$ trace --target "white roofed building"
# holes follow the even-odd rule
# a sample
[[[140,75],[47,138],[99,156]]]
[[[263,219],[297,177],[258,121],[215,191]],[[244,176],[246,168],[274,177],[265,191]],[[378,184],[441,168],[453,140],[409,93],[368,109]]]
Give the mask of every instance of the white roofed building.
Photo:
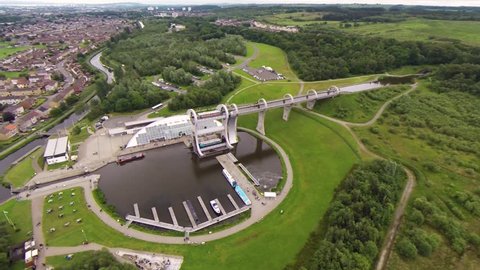
[[[48,165],[64,162],[69,160],[69,155],[68,153],[70,149],[70,144],[67,136],[48,140],[46,148],[44,154],[44,158]]]
[[[126,147],[132,147],[146,144],[157,141],[161,141],[173,139],[192,134],[192,125],[188,115],[178,115],[161,119],[154,122],[142,128],[131,138]]]

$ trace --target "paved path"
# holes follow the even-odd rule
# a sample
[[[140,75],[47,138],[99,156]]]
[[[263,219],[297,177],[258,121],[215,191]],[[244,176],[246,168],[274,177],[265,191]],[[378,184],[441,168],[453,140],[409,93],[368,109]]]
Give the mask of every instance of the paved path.
[[[43,197],[37,197],[32,199],[31,208],[32,219],[33,231],[33,238],[37,246],[41,245],[45,246],[45,242],[43,233],[42,228],[42,217],[44,201]],[[38,264],[37,269],[41,270],[45,269],[44,265],[46,257],[45,250],[46,249],[39,249]]]
[[[51,193],[74,187],[80,187],[84,188],[85,199],[87,204],[91,206],[90,209],[96,215],[107,225],[127,236],[141,240],[158,243],[175,244],[185,244],[183,237],[178,237],[155,235],[135,230],[122,225],[115,220],[110,216],[101,210],[100,206],[96,202],[91,191],[94,187],[89,180],[98,176],[96,175],[91,175],[87,177],[82,177],[54,184],[31,191],[23,192],[17,196],[21,199],[32,199],[32,214],[35,208],[38,216],[36,220],[41,219],[43,205],[43,198]],[[291,188],[293,183],[293,170],[287,154],[279,145],[267,137],[260,134],[254,131],[242,129],[255,134],[268,142],[278,149],[280,154],[284,161],[287,175],[286,183],[282,191],[274,200],[270,200],[264,205],[259,202],[261,201],[253,200],[258,203],[252,209],[251,217],[245,221],[227,229],[210,234],[190,237],[190,243],[196,243],[212,241],[226,237],[236,233],[262,220],[265,216],[276,208],[287,195]],[[67,251],[83,251],[86,246],[82,246],[70,249]],[[48,250],[56,250],[49,246]],[[41,237],[41,232],[36,233]]]
[[[382,270],[386,268],[386,264],[393,249],[395,241],[407,204],[416,182],[415,174],[410,170],[404,167],[404,169],[407,175],[407,181],[400,200],[394,214],[394,219],[387,232],[382,248],[379,253],[380,254],[375,269],[378,270]],[[356,142],[362,152],[371,157],[380,159],[384,159],[384,158],[370,151],[361,141],[351,128],[352,127],[364,127],[372,125],[377,121],[387,107],[395,100],[414,91],[417,87],[416,82],[410,89],[396,96],[384,103],[371,120],[363,123],[353,123],[344,121],[330,117],[314,112],[309,111],[303,108],[302,110],[337,123],[346,128],[350,133]]]

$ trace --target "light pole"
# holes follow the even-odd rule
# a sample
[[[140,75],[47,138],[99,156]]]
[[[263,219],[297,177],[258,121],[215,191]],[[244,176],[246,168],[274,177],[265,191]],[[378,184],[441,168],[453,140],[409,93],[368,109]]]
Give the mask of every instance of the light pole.
[[[8,214],[7,216],[8,212],[4,210],[3,212],[5,216],[5,217],[10,225],[12,226],[15,231],[16,229],[15,224],[14,224],[8,216]]]

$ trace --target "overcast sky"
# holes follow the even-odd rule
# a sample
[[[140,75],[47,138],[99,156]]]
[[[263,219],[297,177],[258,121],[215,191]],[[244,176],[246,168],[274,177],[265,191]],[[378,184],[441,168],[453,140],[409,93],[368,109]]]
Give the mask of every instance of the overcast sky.
[[[247,4],[249,3],[264,4],[280,3],[285,4],[301,3],[316,4],[349,4],[353,3],[374,4],[393,4],[416,5],[447,6],[480,6],[480,0],[137,0],[139,1],[133,0],[0,0],[0,4],[5,5],[14,3],[37,4],[47,3],[58,4],[72,4],[77,3],[90,4],[111,3],[130,2],[157,5],[173,4],[177,5],[214,4]]]

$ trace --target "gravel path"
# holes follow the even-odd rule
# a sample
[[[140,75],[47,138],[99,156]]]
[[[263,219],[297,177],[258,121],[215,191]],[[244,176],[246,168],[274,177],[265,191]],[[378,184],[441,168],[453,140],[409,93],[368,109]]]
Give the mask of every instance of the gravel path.
[[[376,270],[382,270],[386,268],[386,264],[393,249],[395,241],[407,204],[416,182],[416,177],[412,171],[404,167],[404,169],[407,175],[407,181],[400,200],[395,211],[393,220],[387,232],[382,248],[379,253],[379,258],[375,267]],[[352,127],[365,127],[373,125],[380,117],[388,106],[395,100],[414,91],[417,87],[416,82],[410,89],[392,98],[383,104],[371,120],[363,123],[353,123],[340,120],[301,108],[302,110],[339,124],[346,128],[352,136],[363,153],[374,158],[383,159],[384,158],[370,151],[361,141],[351,128]]]

